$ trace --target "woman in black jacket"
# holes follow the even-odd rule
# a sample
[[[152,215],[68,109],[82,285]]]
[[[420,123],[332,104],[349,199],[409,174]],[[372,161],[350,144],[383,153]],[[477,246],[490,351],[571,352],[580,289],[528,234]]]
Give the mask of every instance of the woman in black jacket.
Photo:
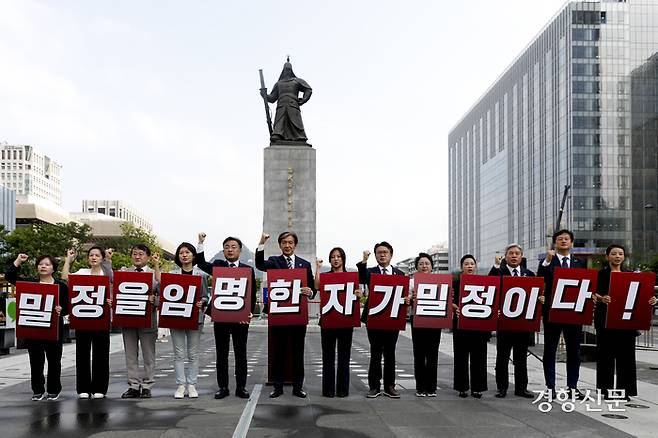
[[[54,341],[37,339],[26,339],[31,371],[31,384],[33,392],[32,400],[37,401],[45,399],[54,401],[58,399],[62,388],[61,383],[61,363],[64,328],[63,316],[68,314],[69,301],[67,284],[54,278],[53,274],[57,268],[57,261],[52,257],[44,254],[36,259],[38,278],[20,278],[17,274],[22,263],[28,260],[28,255],[21,253],[7,269],[5,277],[8,282],[15,285],[17,281],[22,281],[55,284],[59,286],[59,305],[54,309],[59,318],[59,333],[58,340]],[[46,384],[43,372],[46,358],[48,362],[47,393]]]

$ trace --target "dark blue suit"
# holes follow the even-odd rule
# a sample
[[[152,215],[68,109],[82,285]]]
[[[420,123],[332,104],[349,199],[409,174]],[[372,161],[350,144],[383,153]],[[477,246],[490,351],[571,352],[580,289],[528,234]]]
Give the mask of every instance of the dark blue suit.
[[[286,352],[289,342],[291,347],[290,352],[292,356],[292,382],[294,390],[302,390],[304,378],[304,346],[306,330],[306,326],[271,326],[268,332],[272,335],[273,371],[273,383],[274,389],[282,389],[284,381]],[[255,252],[256,268],[265,272],[271,269],[288,269],[287,260],[283,255],[271,256],[265,261],[263,249]],[[295,269],[305,269],[307,273],[307,286],[313,289],[313,296],[315,295],[314,280],[311,264],[307,261],[295,255]]]
[[[564,334],[567,356],[567,386],[572,389],[576,389],[579,377],[580,357],[580,347],[582,336],[582,324],[562,324],[548,322],[548,316],[552,301],[553,274],[555,268],[560,266],[560,257],[556,254],[547,267],[541,261],[536,274],[545,278],[545,305],[543,306],[544,336],[543,366],[546,385],[549,389],[555,389],[555,370],[556,354],[561,333]],[[570,253],[570,268],[588,268],[585,260],[577,259]]]

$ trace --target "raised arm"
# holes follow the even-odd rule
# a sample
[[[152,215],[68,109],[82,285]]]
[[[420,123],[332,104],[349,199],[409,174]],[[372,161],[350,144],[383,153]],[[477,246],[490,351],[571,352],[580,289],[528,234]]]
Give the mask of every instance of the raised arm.
[[[62,281],[67,282],[70,271],[70,266],[73,262],[75,259],[77,255],[75,249],[69,249],[66,256],[65,255],[65,260],[64,264],[62,268],[61,277]]]
[[[20,253],[12,264],[9,265],[5,274],[5,277],[8,282],[15,285],[17,281],[23,281],[23,279],[18,276],[18,272],[22,263],[28,260],[28,254]]]

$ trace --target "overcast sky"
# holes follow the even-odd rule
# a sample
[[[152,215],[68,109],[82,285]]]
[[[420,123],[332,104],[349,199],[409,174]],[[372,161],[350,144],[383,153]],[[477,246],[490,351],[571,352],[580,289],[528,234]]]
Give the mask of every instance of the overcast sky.
[[[271,89],[289,53],[295,73],[313,87],[313,97],[301,110],[309,141],[317,150],[317,247],[323,259],[331,246],[344,246],[350,266],[377,241],[388,240],[395,247],[394,262],[448,240],[447,136],[452,127],[562,6],[563,0],[453,1],[184,1],[66,1],[0,0],[0,141],[35,146],[63,166],[63,207],[80,212],[82,199],[123,199],[151,218],[156,232],[171,242],[195,241],[197,231],[206,230],[208,251],[217,252],[225,235],[238,235],[253,249],[261,233],[263,205],[263,149],[269,141],[259,89],[258,68],[264,68],[266,84]]]

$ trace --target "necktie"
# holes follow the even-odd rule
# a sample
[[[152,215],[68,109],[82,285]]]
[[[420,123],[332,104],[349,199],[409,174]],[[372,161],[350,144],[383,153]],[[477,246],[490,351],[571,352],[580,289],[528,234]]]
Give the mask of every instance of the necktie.
[[[514,268],[512,271],[512,275],[514,276],[518,276],[517,268]]]
[[[236,266],[236,264],[234,263],[230,263],[229,266],[230,267],[232,268]]]
[[[290,257],[286,256],[287,263],[288,269],[293,269],[292,259]]]
[[[388,274],[387,269],[388,268],[381,268],[382,273],[383,275],[387,275]]]
[[[561,263],[561,267],[568,268],[569,266],[569,257],[565,256],[564,258],[563,256]]]
[[[143,268],[139,267],[138,267],[134,270],[137,272],[143,272]]]

